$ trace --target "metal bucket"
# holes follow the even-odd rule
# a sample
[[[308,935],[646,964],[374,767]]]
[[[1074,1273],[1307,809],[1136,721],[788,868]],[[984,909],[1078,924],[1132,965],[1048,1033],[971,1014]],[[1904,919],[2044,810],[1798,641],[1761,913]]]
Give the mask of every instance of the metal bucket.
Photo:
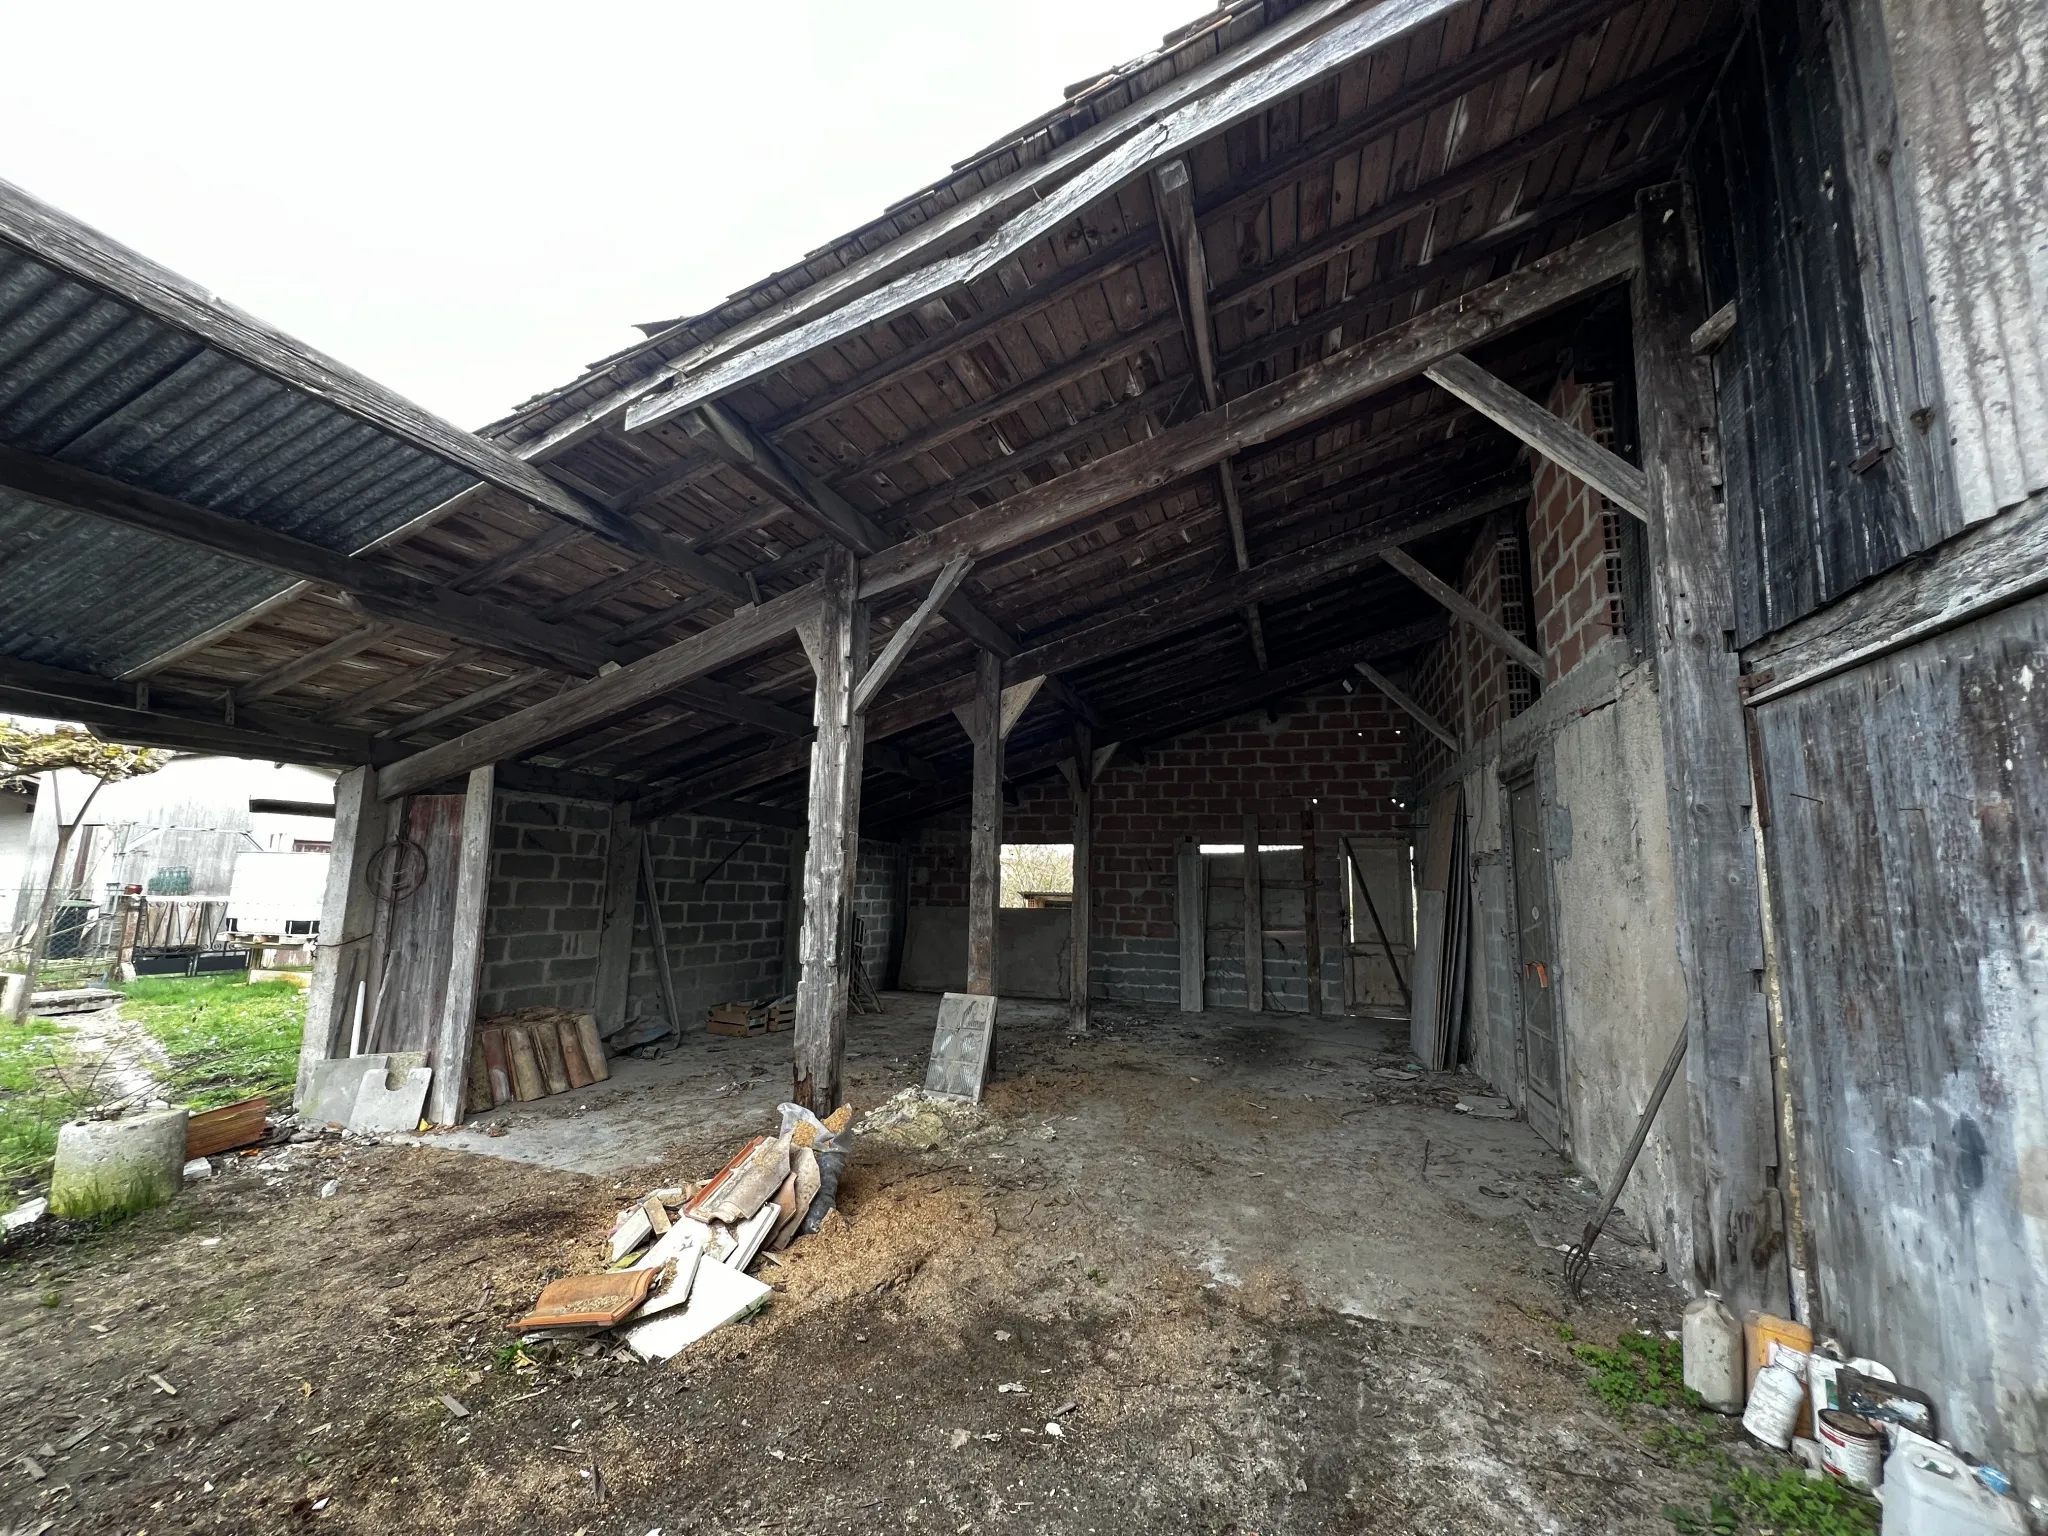
[[[1823,1466],[1859,1489],[1870,1490],[1881,1480],[1884,1454],[1881,1433],[1866,1417],[1840,1409],[1830,1409],[1819,1413],[1816,1428]]]

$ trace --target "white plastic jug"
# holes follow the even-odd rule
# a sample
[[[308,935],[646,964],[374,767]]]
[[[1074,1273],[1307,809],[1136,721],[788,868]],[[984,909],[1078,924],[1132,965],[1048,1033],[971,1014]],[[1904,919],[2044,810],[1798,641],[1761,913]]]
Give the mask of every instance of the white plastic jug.
[[[1902,1431],[1884,1465],[1884,1510],[1881,1536],[2026,1536],[2027,1527],[2018,1503],[1987,1490],[1962,1460],[1939,1445],[1909,1431]]]
[[[1709,1292],[1685,1307],[1681,1330],[1684,1385],[1699,1394],[1707,1407],[1725,1414],[1741,1413],[1745,1400],[1744,1333],[1740,1322],[1714,1292]]]
[[[1742,1421],[1744,1429],[1763,1444],[1783,1451],[1790,1447],[1805,1398],[1804,1381],[1783,1359],[1765,1367],[1756,1377]]]

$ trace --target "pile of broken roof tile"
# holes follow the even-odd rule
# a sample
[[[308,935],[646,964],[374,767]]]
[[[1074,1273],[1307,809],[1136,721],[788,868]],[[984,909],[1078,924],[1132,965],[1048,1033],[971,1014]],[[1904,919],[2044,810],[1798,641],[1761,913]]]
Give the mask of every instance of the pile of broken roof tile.
[[[749,1316],[766,1303],[772,1288],[746,1272],[761,1257],[818,1228],[832,1207],[851,1144],[851,1105],[822,1120],[796,1104],[783,1104],[779,1134],[755,1137],[713,1177],[699,1184],[655,1189],[620,1213],[609,1238],[607,1271],[557,1280],[543,1289],[532,1312],[515,1326],[530,1338],[579,1337],[617,1329],[625,1344],[644,1360],[666,1360],[724,1325]]]

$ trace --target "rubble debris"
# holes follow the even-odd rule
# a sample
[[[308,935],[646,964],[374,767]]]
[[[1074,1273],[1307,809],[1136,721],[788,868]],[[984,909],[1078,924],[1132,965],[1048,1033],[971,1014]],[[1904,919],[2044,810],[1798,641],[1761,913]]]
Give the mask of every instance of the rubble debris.
[[[763,1307],[776,1288],[745,1273],[772,1246],[783,1246],[810,1230],[830,1201],[825,1178],[828,1160],[842,1167],[851,1150],[852,1107],[844,1106],[823,1121],[796,1104],[783,1104],[779,1134],[752,1137],[712,1179],[657,1187],[621,1208],[606,1242],[608,1271],[556,1280],[543,1289],[530,1313],[513,1326],[528,1339],[573,1339],[615,1328],[630,1352],[647,1361],[665,1360],[714,1331]]]
[[[919,1088],[906,1088],[882,1104],[862,1120],[858,1128],[861,1135],[911,1150],[930,1151],[948,1140],[967,1145],[998,1139],[1006,1133],[990,1122],[981,1107],[972,1101]]]
[[[687,1208],[687,1213],[697,1220],[736,1223],[752,1217],[770,1199],[789,1173],[790,1141],[779,1136],[756,1138]]]
[[[450,1394],[441,1394],[439,1400],[448,1411],[452,1418],[459,1419],[468,1417],[471,1411],[461,1402]]]
[[[253,1144],[263,1139],[268,1127],[268,1099],[259,1095],[230,1104],[192,1114],[187,1123],[186,1156],[188,1160],[207,1158]]]
[[[686,1305],[627,1328],[624,1336],[626,1344],[645,1361],[666,1360],[719,1328],[752,1314],[766,1303],[772,1292],[770,1286],[725,1264],[705,1264],[699,1268]]]
[[[657,1267],[568,1277],[551,1283],[542,1290],[532,1311],[513,1325],[516,1330],[575,1327],[610,1328],[639,1309],[662,1272]]]
[[[1454,1107],[1457,1113],[1470,1115],[1476,1118],[1512,1120],[1516,1117],[1516,1112],[1510,1102],[1504,1097],[1480,1094],[1468,1094],[1459,1098]]]

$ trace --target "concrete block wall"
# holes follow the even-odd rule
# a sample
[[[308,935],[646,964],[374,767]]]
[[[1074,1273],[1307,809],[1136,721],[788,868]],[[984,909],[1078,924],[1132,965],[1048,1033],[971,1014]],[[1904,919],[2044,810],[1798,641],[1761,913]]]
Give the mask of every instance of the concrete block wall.
[[[609,806],[555,797],[509,793],[497,797],[479,1009],[483,1015],[534,1005],[586,1010],[593,1003],[610,821]],[[715,1002],[771,996],[781,990],[789,892],[796,836],[787,830],[700,816],[670,816],[646,830],[686,1036]],[[864,842],[857,871],[856,908],[866,926],[865,962],[876,985],[883,985],[901,916],[903,848],[898,844]],[[648,913],[637,897],[626,1017],[658,1017],[663,1009]]]
[[[1285,705],[1275,720],[1258,711],[1147,748],[1144,762],[1114,760],[1097,783],[1094,852],[1095,925],[1090,995],[1113,1001],[1177,1002],[1179,995],[1179,945],[1176,908],[1178,843],[1242,843],[1244,816],[1256,811],[1265,843],[1299,842],[1304,804],[1315,800],[1324,994],[1330,1012],[1342,1011],[1343,870],[1340,836],[1406,837],[1409,815],[1404,784],[1410,741],[1420,728],[1361,682],[1353,693],[1334,688]],[[967,814],[964,808],[925,822],[910,844],[909,899],[912,905],[964,905],[967,874]],[[1018,788],[1018,804],[1006,809],[1003,838],[1008,843],[1070,843],[1072,805],[1064,779],[1048,775]]]
[[[596,970],[609,816],[605,805],[501,792],[495,808],[479,1012],[485,1015],[527,1006],[589,1007]]]
[[[902,903],[903,872],[908,850],[901,844],[862,839],[856,869],[854,908],[863,925],[865,942],[861,956],[868,976],[877,989],[891,985],[890,962],[897,949],[905,916]]]
[[[704,1014],[715,1003],[769,997],[781,990],[786,894],[792,874],[793,832],[708,817],[683,815],[663,818],[645,829],[685,1038],[701,1027]],[[656,957],[644,903],[636,903],[636,927],[628,990],[627,1017],[659,1018],[663,1008]]]

